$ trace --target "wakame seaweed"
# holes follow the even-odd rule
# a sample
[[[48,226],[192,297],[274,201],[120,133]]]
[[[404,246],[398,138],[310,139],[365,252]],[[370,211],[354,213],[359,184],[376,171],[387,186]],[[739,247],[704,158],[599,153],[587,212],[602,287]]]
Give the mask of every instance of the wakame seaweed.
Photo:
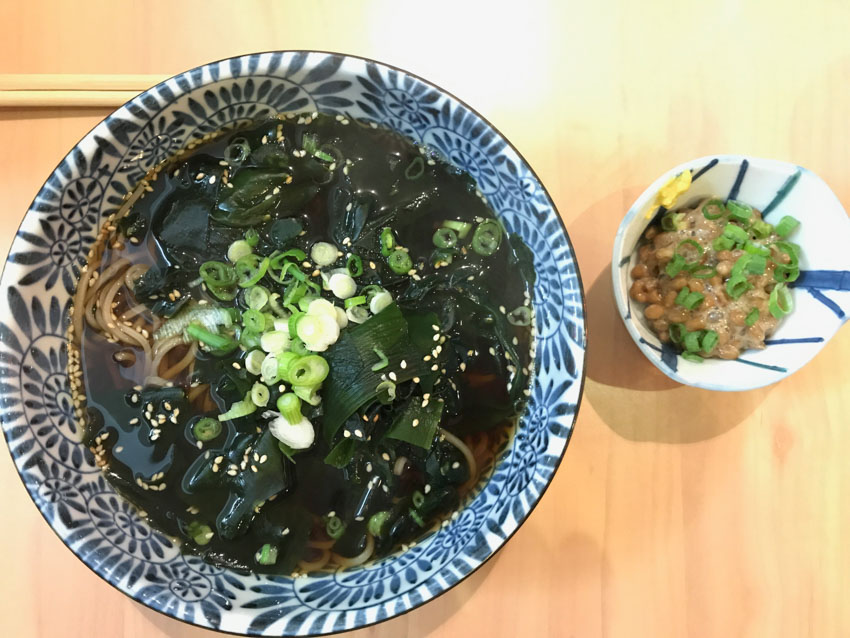
[[[86,440],[107,477],[157,528],[181,541],[181,550],[234,570],[284,574],[362,563],[420,537],[455,509],[505,444],[516,417],[522,412],[533,372],[529,320],[534,273],[532,252],[498,221],[470,176],[447,163],[438,153],[379,126],[338,116],[284,115],[218,134],[168,160],[146,176],[143,195],[119,218],[88,266],[91,276],[78,331],[68,345],[80,351]]]

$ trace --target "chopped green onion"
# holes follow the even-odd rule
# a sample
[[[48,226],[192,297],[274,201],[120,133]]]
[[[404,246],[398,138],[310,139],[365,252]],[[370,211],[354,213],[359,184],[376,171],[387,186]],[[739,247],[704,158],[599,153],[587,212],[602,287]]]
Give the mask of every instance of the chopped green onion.
[[[687,263],[685,259],[680,254],[674,254],[673,258],[668,263],[665,268],[665,272],[669,277],[673,278],[681,272],[686,267]]]
[[[246,416],[255,412],[257,407],[251,400],[250,395],[247,395],[243,400],[233,403],[228,411],[218,416],[218,421],[223,421],[240,418]]]
[[[194,424],[192,431],[196,439],[203,442],[207,442],[212,440],[219,436],[222,430],[221,423],[216,419],[208,417],[203,417]]]
[[[674,323],[670,325],[669,330],[671,341],[676,344],[680,344],[682,341],[687,331],[686,330],[684,324],[678,323]]]
[[[227,258],[231,263],[235,263],[241,258],[253,253],[253,248],[246,240],[242,239],[233,242],[229,247],[227,251]]]
[[[437,229],[433,235],[432,241],[435,246],[439,248],[452,248],[458,243],[458,237],[454,230],[444,227]]]
[[[328,289],[339,299],[346,299],[354,295],[356,291],[356,283],[352,277],[346,272],[334,272],[329,278],[327,282]]]
[[[736,261],[732,268],[730,276],[733,278],[744,275],[746,269],[751,260],[754,256],[748,253],[743,253]]]
[[[390,512],[385,510],[377,512],[371,516],[367,524],[367,529],[370,534],[377,537],[381,536],[382,530],[384,526],[390,517]]]
[[[239,344],[247,350],[251,350],[260,347],[261,334],[259,332],[243,329],[239,338]]]
[[[259,242],[259,234],[257,230],[253,228],[249,228],[245,233],[244,237],[246,242],[253,248],[257,246]]]
[[[299,423],[302,419],[301,406],[301,399],[292,392],[288,392],[279,396],[276,402],[276,406],[279,413],[292,425]]]
[[[679,305],[683,305],[685,301],[690,293],[688,286],[684,286],[679,292],[675,299],[675,304]]]
[[[278,556],[278,548],[269,544],[264,544],[255,555],[255,559],[258,564],[265,565],[273,565],[276,563]]]
[[[286,332],[281,330],[274,330],[263,333],[260,337],[261,349],[270,354],[276,354],[289,349],[291,341],[290,335]]]
[[[290,336],[297,335],[297,326],[299,322],[302,317],[306,316],[306,313],[302,311],[293,312],[288,321],[288,329]]]
[[[263,309],[269,301],[270,295],[268,289],[260,285],[256,285],[245,290],[245,303],[250,309],[259,311]]]
[[[486,220],[478,225],[474,232],[471,245],[473,250],[478,254],[484,256],[489,256],[495,253],[498,249],[501,243],[502,235],[502,230],[500,224],[494,220]]]
[[[700,344],[699,340],[700,336],[700,331],[690,332],[685,335],[685,338],[682,343],[685,347],[688,352],[695,352],[700,349]]]
[[[245,359],[245,367],[248,372],[254,375],[258,375],[261,374],[261,367],[267,353],[259,349],[249,351]]]
[[[353,254],[348,257],[346,266],[351,277],[357,277],[363,274],[363,270],[362,259],[357,255]]]
[[[690,310],[694,310],[701,304],[704,299],[704,295],[699,292],[694,291],[689,293],[684,301],[681,305]]]
[[[264,384],[257,382],[251,387],[251,401],[258,407],[265,407],[268,403],[270,396],[269,388]]]
[[[776,261],[777,265],[785,267],[797,267],[799,263],[800,248],[798,245],[791,242],[783,241],[778,241],[771,245],[777,249],[777,250],[788,255],[790,260],[789,264],[783,264]]]
[[[425,165],[422,156],[418,156],[412,160],[405,170],[405,178],[411,181],[415,181],[422,177],[425,171]]]
[[[242,312],[242,322],[245,328],[257,332],[262,332],[265,327],[265,317],[259,310],[249,309]]]
[[[273,384],[280,380],[279,363],[277,356],[274,354],[268,353],[264,358],[261,364],[261,372],[262,378],[266,383]]]
[[[691,271],[691,277],[698,279],[707,279],[713,277],[717,274],[717,270],[711,266],[705,265],[699,265],[698,267]]]
[[[196,521],[193,521],[187,525],[186,530],[187,535],[198,545],[201,546],[207,545],[212,539],[214,534],[212,530],[208,525],[202,524]]]
[[[393,301],[392,296],[388,291],[382,289],[382,290],[374,295],[369,302],[369,308],[372,314],[376,315],[392,304]]]
[[[388,359],[382,350],[376,347],[377,348],[373,348],[374,353],[379,357],[379,361],[371,367],[372,371],[378,371],[387,367],[388,365]]]
[[[753,241],[748,240],[743,247],[744,251],[750,254],[754,255],[758,255],[767,257],[770,256],[770,249],[766,246],[752,242]]]
[[[662,218],[661,223],[662,229],[669,232],[670,231],[680,230],[684,228],[685,224],[684,219],[686,214],[682,213],[668,213]]]
[[[397,274],[407,274],[413,267],[412,261],[409,255],[406,251],[400,249],[396,249],[388,256],[388,263],[391,269]]]
[[[735,243],[744,244],[749,238],[748,233],[741,227],[732,223],[727,223],[723,230],[723,236],[724,236],[730,239]]]
[[[332,539],[336,540],[340,538],[345,531],[345,526],[341,519],[337,516],[331,516],[327,518],[326,525],[326,534]]]
[[[338,250],[336,246],[327,242],[317,242],[311,247],[310,256],[313,262],[318,266],[323,267],[331,265],[338,259]]]
[[[688,361],[695,363],[703,363],[704,359],[700,356],[692,352],[685,352],[681,354],[682,358]]]
[[[425,497],[422,492],[418,491],[414,491],[411,497],[413,506],[417,509],[421,508],[425,501]]]
[[[302,143],[301,145],[302,149],[312,155],[318,150],[318,136],[312,133],[304,132],[302,136]]]
[[[293,351],[289,351],[276,354],[277,360],[277,377],[287,382],[291,382],[290,375],[290,371],[293,364],[303,356],[307,356]],[[293,346],[296,344],[293,340]]]
[[[718,341],[718,336],[717,332],[710,330],[706,330],[702,338],[700,347],[703,352],[707,354],[711,353],[717,345]]]
[[[316,406],[321,403],[321,396],[318,394],[316,386],[303,386],[299,385],[297,386],[293,386],[292,390],[297,396],[311,405]]]
[[[763,275],[765,271],[767,263],[767,259],[761,255],[752,255],[746,266],[746,271],[751,274],[758,275]]]
[[[762,239],[766,238],[774,232],[774,226],[762,220],[755,220],[749,229],[757,238]]]
[[[369,311],[365,307],[359,306],[351,306],[345,310],[346,317],[353,323],[358,324],[364,323],[370,316]]]
[[[396,384],[391,381],[383,381],[376,386],[377,400],[383,404],[387,405],[393,402],[396,396]]]
[[[746,224],[750,221],[753,211],[752,207],[745,203],[733,200],[727,202],[727,208],[730,219]]]
[[[752,287],[752,286],[743,275],[739,275],[731,278],[726,282],[726,290],[729,296],[734,299],[737,299]]]
[[[726,236],[722,235],[717,237],[713,240],[712,245],[713,249],[718,252],[726,250],[730,250],[734,247],[735,243],[732,239]]]
[[[686,239],[679,242],[676,247],[675,253],[681,255],[679,250],[683,245],[692,247],[696,250],[698,255],[702,255],[704,251],[703,247],[696,241],[692,239]],[[685,257],[684,255],[681,256]]]
[[[509,312],[507,315],[507,321],[511,324],[517,326],[530,326],[532,319],[532,311],[530,307],[522,305]]]
[[[380,246],[382,255],[386,257],[390,256],[396,245],[395,237],[391,228],[386,227],[382,229],[380,236]]]
[[[411,508],[407,511],[410,516],[419,527],[425,527],[425,522],[421,515],[420,515],[415,509]]]
[[[432,253],[431,262],[435,268],[450,265],[453,261],[456,251],[449,249],[437,249]]]
[[[800,272],[799,268],[794,268],[782,266],[777,266],[774,271],[774,280],[781,283],[790,283],[795,281],[798,279]]]
[[[245,288],[257,284],[267,272],[270,262],[269,258],[263,258],[254,254],[250,254],[240,258],[234,265],[238,278],[238,286]]]
[[[705,218],[709,220],[715,220],[720,218],[726,214],[726,209],[722,200],[716,199],[710,199],[702,208],[702,212]]]
[[[785,215],[776,226],[775,230],[776,234],[783,238],[787,238],[792,233],[799,227],[800,223],[797,219],[789,215]]]
[[[780,319],[791,312],[793,309],[793,299],[787,286],[783,283],[779,283],[774,288],[769,297],[768,306],[771,313],[775,318]]]
[[[185,330],[186,334],[194,340],[199,341],[209,346],[215,350],[223,350],[234,347],[236,345],[234,341],[228,337],[213,333],[207,330],[197,323],[191,323]]]
[[[745,320],[745,324],[749,327],[754,325],[758,321],[760,314],[759,310],[753,307],[747,315]]]
[[[237,274],[233,267],[222,262],[216,261],[208,261],[200,266],[199,273],[204,282],[211,288],[226,288],[234,285],[237,281]]]
[[[322,357],[318,355],[309,355],[300,358],[291,364],[288,373],[289,380],[292,385],[315,386],[323,382],[326,378],[329,372],[329,366],[326,360]]]
[[[473,227],[473,223],[451,220],[444,220],[442,224],[443,227],[455,231],[460,239],[465,239]]]
[[[344,305],[345,309],[347,309],[364,304],[368,301],[365,295],[361,295],[354,297],[350,297],[344,301]]]

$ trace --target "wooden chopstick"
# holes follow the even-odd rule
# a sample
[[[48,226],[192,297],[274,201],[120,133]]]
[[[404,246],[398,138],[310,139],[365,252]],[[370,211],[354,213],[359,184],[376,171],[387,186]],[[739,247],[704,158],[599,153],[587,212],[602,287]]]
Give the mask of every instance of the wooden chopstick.
[[[43,74],[39,75],[27,74],[0,74],[0,107],[117,107],[141,92],[163,80],[166,76],[161,75],[121,74],[109,75],[87,74]]]

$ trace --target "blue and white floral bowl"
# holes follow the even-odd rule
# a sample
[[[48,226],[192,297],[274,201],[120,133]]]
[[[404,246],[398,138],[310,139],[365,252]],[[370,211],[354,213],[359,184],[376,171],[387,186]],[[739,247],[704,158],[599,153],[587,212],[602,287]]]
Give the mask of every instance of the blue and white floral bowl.
[[[487,121],[453,96],[404,71],[356,57],[314,52],[269,52],[220,61],[177,75],[136,97],[96,126],[60,163],[35,198],[17,234],[0,283],[0,421],[17,468],[38,509],[67,546],[103,579],[150,608],[197,625],[237,633],[277,636],[327,634],[369,625],[414,609],[460,582],[498,550],[526,519],[549,484],[570,439],[584,376],[585,342],[583,293],[572,247],[552,201],[522,157]],[[125,193],[156,163],[204,134],[284,111],[323,111],[379,122],[437,150],[477,179],[480,188],[510,230],[519,233],[535,254],[537,371],[528,409],[488,482],[448,524],[409,550],[366,567],[302,578],[243,576],[182,555],[173,540],[151,529],[104,479],[79,439],[67,376],[64,338],[70,301],[81,266],[103,219],[118,208]]]
[[[612,266],[614,292],[619,312],[634,341],[651,362],[671,378],[681,383],[711,390],[735,391],[752,389],[772,384],[793,373],[812,359],[847,320],[850,307],[850,220],[838,199],[823,180],[804,168],[784,162],[732,155],[698,158],[677,166],[659,177],[635,202],[620,225],[615,239]],[[767,221],[777,222],[783,215],[792,214],[802,223],[791,239],[802,247],[801,276],[792,285],[795,310],[784,319],[764,350],[748,350],[735,360],[706,359],[702,364],[686,361],[668,344],[662,344],[649,327],[640,310],[628,295],[631,282],[630,271],[637,261],[637,243],[651,220],[647,216],[661,187],[685,170],[692,171],[692,186],[678,198],[677,206],[712,195],[741,200],[762,211]]]

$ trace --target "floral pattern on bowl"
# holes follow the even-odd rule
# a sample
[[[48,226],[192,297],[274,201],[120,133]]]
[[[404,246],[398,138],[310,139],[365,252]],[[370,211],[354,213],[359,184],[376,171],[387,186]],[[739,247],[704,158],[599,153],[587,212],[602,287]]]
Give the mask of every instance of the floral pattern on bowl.
[[[270,52],[219,61],[182,73],[139,95],[100,123],[69,152],[39,191],[16,236],[0,284],[0,421],[17,469],[39,510],[63,541],[90,568],[121,591],[157,611],[200,626],[253,635],[319,635],[361,627],[404,613],[430,600],[466,577],[502,546],[528,516],[550,482],[570,439],[584,376],[585,341],[583,291],[570,242],[550,198],[517,151],[471,108],[425,81],[397,69],[361,58],[316,52]],[[536,379],[526,412],[488,481],[474,493],[466,507],[411,549],[365,567],[298,578],[242,575],[181,555],[177,543],[149,527],[103,477],[79,439],[69,387],[64,338],[75,281],[100,225],[151,166],[175,151],[219,128],[235,126],[282,111],[320,111],[382,123],[430,146],[475,177],[508,229],[519,233],[534,252],[538,278],[535,290],[537,349]]]

